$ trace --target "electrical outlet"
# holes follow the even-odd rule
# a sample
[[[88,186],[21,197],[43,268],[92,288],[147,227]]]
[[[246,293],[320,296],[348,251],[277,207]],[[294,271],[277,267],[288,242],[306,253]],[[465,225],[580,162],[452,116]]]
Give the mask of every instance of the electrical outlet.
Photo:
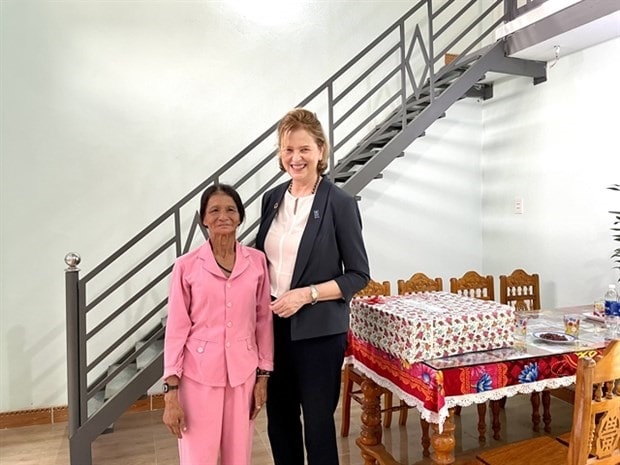
[[[523,214],[524,212],[523,198],[517,197],[514,202],[514,214]]]

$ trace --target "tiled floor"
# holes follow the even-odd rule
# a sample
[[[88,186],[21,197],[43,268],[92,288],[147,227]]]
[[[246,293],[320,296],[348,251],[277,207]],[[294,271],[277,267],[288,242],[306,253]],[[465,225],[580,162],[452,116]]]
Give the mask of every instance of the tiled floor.
[[[125,414],[116,423],[114,432],[100,436],[93,444],[93,465],[171,465],[178,464],[176,441],[167,431],[161,422],[162,411]],[[0,431],[0,465],[69,465],[67,425],[63,424],[14,428]],[[421,465],[430,463],[429,459],[423,459],[421,452],[419,418],[415,411],[411,409],[407,426],[399,427],[396,415],[393,427],[384,430],[384,444],[402,464]],[[502,440],[496,442],[488,432],[485,448],[495,447],[501,444],[535,436],[531,429],[529,396],[521,395],[509,399],[502,414]],[[456,424],[457,458],[461,462],[472,457],[479,448],[477,426],[477,410],[474,406],[463,409],[461,417],[457,417]],[[359,435],[360,408],[353,402],[351,431],[348,438],[339,438],[339,448],[341,456],[341,465],[362,465],[362,461],[354,439]],[[266,430],[265,417],[263,412],[257,421],[252,465],[272,465]],[[552,397],[553,434],[558,435],[570,430],[572,406]],[[336,422],[339,429],[340,419],[338,411]]]

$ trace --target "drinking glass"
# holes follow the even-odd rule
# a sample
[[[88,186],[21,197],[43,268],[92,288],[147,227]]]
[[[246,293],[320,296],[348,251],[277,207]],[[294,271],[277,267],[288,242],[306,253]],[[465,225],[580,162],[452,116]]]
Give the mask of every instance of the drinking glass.
[[[564,325],[566,334],[574,336],[578,336],[579,332],[581,316],[573,314],[565,314],[563,317]]]
[[[620,316],[614,315],[605,315],[605,339],[615,339],[620,338]]]

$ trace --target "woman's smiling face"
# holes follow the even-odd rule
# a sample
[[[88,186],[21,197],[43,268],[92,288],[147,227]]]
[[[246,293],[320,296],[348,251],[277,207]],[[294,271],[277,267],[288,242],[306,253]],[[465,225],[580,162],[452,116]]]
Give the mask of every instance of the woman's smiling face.
[[[318,164],[322,157],[322,153],[313,137],[305,129],[297,129],[282,136],[280,143],[280,157],[282,165],[292,179],[306,183],[314,182],[318,172],[317,168]]]
[[[210,197],[207,204],[203,220],[204,225],[207,226],[210,235],[218,235],[235,234],[236,230],[240,223],[240,215],[235,202],[233,198],[224,193],[217,192]]]

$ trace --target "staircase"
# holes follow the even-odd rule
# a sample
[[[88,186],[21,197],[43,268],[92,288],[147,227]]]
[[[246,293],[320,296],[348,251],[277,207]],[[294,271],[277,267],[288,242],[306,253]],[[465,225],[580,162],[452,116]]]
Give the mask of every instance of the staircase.
[[[70,455],[72,465],[90,465],[92,461],[91,443],[103,432],[110,431],[116,418],[160,379],[163,371],[163,340],[169,275],[175,258],[200,244],[206,236],[195,208],[203,190],[223,177],[237,189],[245,201],[247,221],[239,236],[240,241],[251,243],[258,227],[261,195],[279,182],[283,174],[276,168],[273,144],[277,122],[270,128],[118,250],[84,276],[80,278],[78,254],[66,256],[67,341]],[[357,195],[417,138],[456,102],[467,97],[487,99],[492,97],[492,84],[483,80],[491,72],[531,77],[535,85],[546,80],[546,64],[505,57],[505,42],[493,42],[492,33],[505,19],[504,0],[492,1],[484,12],[477,12],[478,2],[448,0],[435,11],[430,0],[422,0],[298,105],[326,113],[324,121],[332,147],[328,176],[350,194]],[[461,51],[449,64],[437,65],[447,54]]]

